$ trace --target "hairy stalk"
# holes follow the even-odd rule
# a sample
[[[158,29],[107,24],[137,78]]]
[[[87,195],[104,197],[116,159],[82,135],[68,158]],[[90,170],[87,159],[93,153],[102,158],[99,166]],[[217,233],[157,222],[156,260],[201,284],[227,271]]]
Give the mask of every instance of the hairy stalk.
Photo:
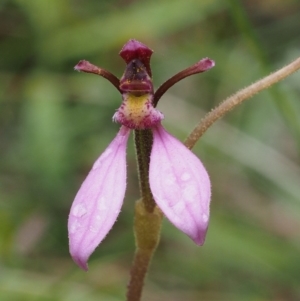
[[[160,236],[161,223],[163,216],[161,212],[157,206],[151,214],[145,209],[144,202],[140,200],[136,202],[135,211],[135,215],[134,230],[136,245],[136,250],[134,259],[131,270],[130,276],[130,281],[128,286],[127,297],[127,301],[139,301],[141,298],[144,282],[151,259],[154,253],[159,242]]]
[[[268,88],[272,85],[284,79],[293,73],[300,69],[300,57],[288,65],[282,68],[266,77],[243,89],[231,96],[226,99],[219,105],[210,112],[201,120],[188,137],[185,141],[185,145],[190,149],[194,146],[199,139],[206,131],[212,124],[222,117],[228,112],[247,99],[250,98],[261,91]]]
[[[145,130],[135,130],[134,133],[135,144],[137,160],[138,168],[139,181],[141,197],[144,203],[145,207],[148,212],[153,212],[156,205],[152,195],[149,183],[149,170],[150,156],[152,147],[152,143],[153,139],[152,132],[149,128]]]
[[[145,277],[152,257],[153,253],[145,250],[137,249],[135,255],[134,259],[130,273],[130,281],[128,285],[127,297],[127,301],[140,301],[142,293],[144,282]]]

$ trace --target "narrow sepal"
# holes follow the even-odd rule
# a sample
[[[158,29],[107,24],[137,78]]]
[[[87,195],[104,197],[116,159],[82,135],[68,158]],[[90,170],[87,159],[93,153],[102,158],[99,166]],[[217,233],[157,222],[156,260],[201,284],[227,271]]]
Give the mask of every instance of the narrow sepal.
[[[74,70],[81,72],[91,73],[94,74],[99,75],[107,79],[108,80],[122,93],[119,87],[120,82],[118,78],[110,72],[104,69],[92,64],[89,62],[85,60],[80,60],[76,66],[75,65]]]
[[[124,198],[126,186],[126,146],[130,131],[127,127],[122,127],[117,135],[114,139],[94,164],[92,169],[83,183],[76,196],[71,208],[68,223],[70,253],[73,259],[82,269],[87,270],[87,261],[89,257],[95,249],[107,234],[115,222],[119,213]]]
[[[171,87],[179,81],[187,77],[195,74],[204,72],[214,67],[216,63],[212,60],[208,58],[204,58],[195,64],[181,71],[173,76],[161,85],[157,90],[154,95],[153,102],[155,108],[157,104],[162,95]]]
[[[179,141],[171,135],[160,125],[153,129],[153,143],[150,161],[149,181],[153,196],[157,204],[168,219],[179,229],[193,239],[196,244],[201,245],[204,243],[209,219],[209,208],[211,193],[211,187],[209,177],[206,170],[199,159]]]

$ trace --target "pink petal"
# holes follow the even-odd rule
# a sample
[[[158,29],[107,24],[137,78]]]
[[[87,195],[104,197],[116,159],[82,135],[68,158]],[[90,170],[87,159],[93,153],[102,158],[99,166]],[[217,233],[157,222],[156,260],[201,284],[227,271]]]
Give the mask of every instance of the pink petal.
[[[209,177],[206,170],[199,159],[187,148],[183,144],[170,134],[160,125],[152,129],[154,137],[150,163],[149,180],[152,193],[157,204],[166,216],[174,225],[193,239],[196,244],[202,245],[204,242],[209,220],[209,206],[211,194],[211,187]]]
[[[76,196],[71,208],[68,224],[70,253],[73,259],[82,269],[87,270],[87,260],[91,254],[107,234],[116,220],[121,208],[125,193],[126,185],[126,146],[130,131],[127,127],[121,127],[120,131],[104,152],[95,162],[92,169],[83,183]]]

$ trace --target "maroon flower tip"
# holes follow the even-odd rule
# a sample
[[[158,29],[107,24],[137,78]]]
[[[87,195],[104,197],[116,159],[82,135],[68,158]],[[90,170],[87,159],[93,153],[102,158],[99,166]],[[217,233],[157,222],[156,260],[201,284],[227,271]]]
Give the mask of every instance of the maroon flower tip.
[[[145,45],[138,41],[133,39],[131,39],[125,44],[119,54],[124,59],[126,63],[128,63],[134,59],[147,60],[149,61],[153,51]]]
[[[152,50],[145,45],[138,41],[133,39],[131,39],[124,45],[119,54],[125,61],[128,65],[133,59],[138,59],[143,63],[146,68],[148,74],[151,76],[150,61],[151,56],[153,52]]]
[[[212,60],[208,58],[205,58],[201,60],[197,63],[195,65],[200,72],[203,72],[212,68],[215,66],[215,62]]]

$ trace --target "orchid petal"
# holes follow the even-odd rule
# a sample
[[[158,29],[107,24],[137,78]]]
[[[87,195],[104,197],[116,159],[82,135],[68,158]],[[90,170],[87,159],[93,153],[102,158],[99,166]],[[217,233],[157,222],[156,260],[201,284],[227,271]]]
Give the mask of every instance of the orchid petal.
[[[70,253],[73,259],[82,269],[87,270],[87,261],[89,257],[95,249],[107,234],[116,220],[119,213],[124,198],[126,186],[126,146],[130,131],[127,127],[121,127],[120,131],[104,152],[95,162],[92,169],[83,183],[76,196],[71,208],[68,224]]]
[[[157,204],[169,220],[179,229],[193,239],[196,244],[202,245],[204,242],[209,220],[209,206],[211,194],[211,187],[209,177],[206,170],[199,159],[187,148],[183,144],[170,134],[160,125],[153,129],[153,143],[150,161],[149,180],[152,193]]]

